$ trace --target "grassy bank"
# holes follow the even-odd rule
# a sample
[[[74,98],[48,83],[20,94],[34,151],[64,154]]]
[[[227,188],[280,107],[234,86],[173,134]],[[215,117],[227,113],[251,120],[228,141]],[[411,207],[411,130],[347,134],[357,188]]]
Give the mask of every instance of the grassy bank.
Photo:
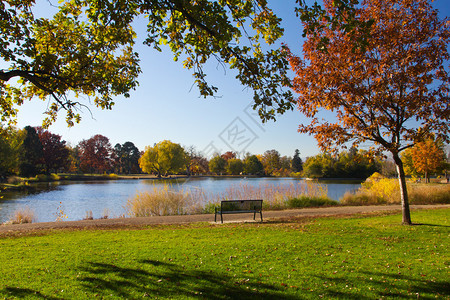
[[[422,225],[400,226],[398,215],[347,218],[305,219],[281,223],[209,225],[197,224],[182,226],[159,226],[138,230],[56,231],[32,236],[0,237],[0,297],[11,298],[89,299],[94,298],[156,298],[255,299],[291,299],[344,298],[351,299],[372,298],[450,298],[449,257],[448,250],[450,246],[449,231],[450,209],[418,211],[414,212],[414,220]]]

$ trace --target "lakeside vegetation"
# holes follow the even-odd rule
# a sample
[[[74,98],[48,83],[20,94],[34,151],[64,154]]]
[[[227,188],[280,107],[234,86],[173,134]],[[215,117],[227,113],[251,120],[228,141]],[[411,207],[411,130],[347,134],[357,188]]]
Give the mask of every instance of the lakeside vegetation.
[[[215,208],[219,205],[221,200],[246,199],[263,199],[263,210],[277,210],[312,207],[378,205],[399,204],[398,185],[398,180],[388,178],[376,173],[364,182],[358,190],[344,194],[338,201],[327,198],[327,186],[319,181],[306,181],[292,182],[286,185],[266,184],[255,186],[246,184],[230,185],[225,191],[220,193],[208,192],[202,189],[180,189],[175,182],[163,180],[163,186],[156,186],[148,191],[140,192],[128,199],[124,207],[126,212],[122,217],[133,217],[214,213]],[[444,184],[422,183],[408,182],[408,189],[412,204],[450,204],[450,184]],[[33,210],[26,206],[18,208],[4,224],[12,224],[31,223],[35,221],[36,214]],[[106,175],[104,176],[94,176],[95,180],[125,178],[127,177]],[[21,185],[30,189],[38,185],[28,184]],[[58,179],[67,178],[62,174]],[[84,219],[93,219],[91,210],[90,217]],[[159,179],[155,175],[152,179]],[[74,176],[74,180],[81,179]],[[62,211],[62,215],[69,213]],[[85,212],[88,216],[89,209]],[[51,178],[56,179],[53,175]]]
[[[79,299],[96,298],[115,299],[148,297],[184,299],[204,298],[209,299],[264,299],[371,298],[445,299],[450,296],[448,268],[450,241],[448,237],[450,209],[414,211],[416,226],[403,226],[398,223],[399,215],[356,216],[349,218],[306,218],[256,223],[213,225],[202,223],[187,225],[154,226],[133,230],[62,230],[0,237],[0,298],[52,298]]]

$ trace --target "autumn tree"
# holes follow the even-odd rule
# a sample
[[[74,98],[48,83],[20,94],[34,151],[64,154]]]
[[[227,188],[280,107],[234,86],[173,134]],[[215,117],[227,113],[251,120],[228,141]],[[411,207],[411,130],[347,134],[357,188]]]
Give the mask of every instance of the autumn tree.
[[[265,173],[266,175],[270,175],[276,170],[280,169],[281,165],[280,158],[280,154],[277,150],[274,149],[265,151],[261,158],[261,163],[263,164]]]
[[[209,170],[213,173],[217,174],[218,175],[224,173],[225,173],[226,169],[227,162],[223,157],[219,155],[215,155],[209,162]]]
[[[234,175],[238,175],[242,173],[243,171],[244,164],[243,163],[240,159],[236,158],[232,158],[228,160],[227,161],[226,170],[228,174]]]
[[[167,176],[170,174],[175,174],[184,171],[189,159],[188,155],[180,144],[174,143],[168,140],[165,140],[158,143],[153,147],[146,147],[145,151],[139,160],[139,164],[143,172],[150,173],[156,173],[158,177]]]
[[[81,146],[77,145],[74,147],[69,147],[69,159],[68,157],[69,162],[67,170],[67,172],[73,173],[77,173],[81,172],[81,160],[80,156],[81,154],[80,147]]]
[[[414,147],[408,149],[403,153],[402,158],[405,162],[405,169],[411,174],[418,175],[422,175],[425,177],[425,181],[429,183],[429,177],[430,173],[442,171],[445,167],[446,160],[446,156],[442,145],[432,139],[428,139],[425,141],[417,143]]]
[[[79,149],[80,165],[81,170],[85,172],[96,173],[104,173],[110,171],[112,166],[111,155],[113,151],[110,143],[108,138],[102,135],[98,134],[86,140],[82,140],[78,145]]]
[[[192,174],[208,173],[209,170],[208,161],[199,150],[198,152],[194,146],[188,146],[190,147],[185,147],[186,152],[189,158],[187,166],[187,175],[189,176]]]
[[[449,76],[443,63],[450,58],[447,49],[450,36],[450,23],[446,20],[439,20],[437,13],[426,0],[403,0],[399,1],[364,1],[355,10],[354,18],[361,21],[373,20],[365,49],[355,49],[353,40],[359,33],[348,34],[340,27],[331,26],[327,18],[319,20],[324,26],[313,34],[307,34],[307,40],[303,45],[303,59],[289,53],[289,61],[296,76],[293,81],[293,89],[299,96],[296,101],[299,110],[311,119],[311,123],[299,125],[299,132],[314,135],[323,151],[366,142],[373,142],[372,152],[389,151],[396,165],[400,184],[403,219],[403,224],[411,224],[410,211],[403,164],[399,153],[433,133],[445,141],[449,140],[448,106]],[[330,0],[325,0],[326,16],[332,16],[337,11]],[[321,114],[324,109],[334,113],[334,118],[329,117],[325,120]],[[327,40],[327,51],[321,51],[319,45],[323,39]]]
[[[67,169],[69,162],[69,150],[66,145],[66,141],[62,140],[60,135],[54,134],[46,130],[41,127],[37,127],[36,130],[38,134],[39,139],[42,145],[43,159],[43,163],[45,171],[48,175],[52,171],[57,172],[62,169]]]
[[[236,157],[236,152],[230,151],[228,151],[224,153],[220,156],[223,158],[228,161],[230,159],[235,159]]]
[[[159,0],[154,1],[122,0],[84,0],[76,1],[66,0],[60,1],[57,13],[50,17],[35,17],[36,6],[45,7],[46,1],[0,1],[0,57],[2,64],[0,71],[0,114],[2,122],[14,120],[16,113],[14,107],[31,98],[48,99],[49,103],[44,126],[52,124],[60,110],[66,110],[66,120],[70,126],[79,121],[81,117],[77,110],[87,104],[81,96],[86,95],[95,105],[104,109],[112,109],[113,97],[120,94],[126,97],[138,85],[137,78],[140,72],[139,57],[134,48],[136,34],[133,29],[133,22],[142,16],[148,20],[145,44],[160,52],[165,47],[173,53],[174,60],[180,60],[183,67],[192,70],[194,81],[203,97],[216,95],[218,88],[206,80],[204,65],[212,59],[235,70],[237,80],[254,91],[254,106],[264,120],[274,118],[275,114],[292,108],[290,91],[282,88],[290,83],[287,76],[288,66],[285,52],[280,48],[270,46],[282,36],[283,30],[280,26],[281,19],[274,14],[265,1],[256,0],[220,1],[207,0],[201,1]],[[10,84],[17,80],[21,85]]]
[[[16,175],[19,173],[19,169],[21,153],[21,147],[25,137],[25,130],[17,130],[16,128],[10,127],[4,128],[0,127],[0,178],[10,175]]]

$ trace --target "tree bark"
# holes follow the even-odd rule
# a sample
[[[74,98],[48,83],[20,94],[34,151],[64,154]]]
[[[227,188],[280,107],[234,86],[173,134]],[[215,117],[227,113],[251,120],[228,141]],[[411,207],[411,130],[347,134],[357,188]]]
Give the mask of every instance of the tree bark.
[[[412,225],[410,213],[409,203],[407,190],[405,174],[403,164],[400,157],[399,157],[398,153],[393,153],[393,158],[396,165],[398,176],[400,188],[401,201],[402,209],[402,224],[407,225]]]

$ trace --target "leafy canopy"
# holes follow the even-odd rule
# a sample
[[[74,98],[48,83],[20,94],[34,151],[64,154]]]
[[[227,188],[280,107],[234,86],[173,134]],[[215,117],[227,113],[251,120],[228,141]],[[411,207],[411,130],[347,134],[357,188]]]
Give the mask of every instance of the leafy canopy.
[[[329,150],[335,147],[344,146],[349,142],[356,144],[368,141],[373,141],[379,151],[386,150],[397,153],[434,133],[445,141],[449,140],[448,106],[449,98],[450,78],[444,62],[450,58],[447,48],[450,37],[450,21],[438,19],[437,13],[426,0],[406,1],[378,1],[363,1],[361,7],[356,10],[356,18],[363,20],[376,20],[371,28],[368,45],[364,51],[354,51],[352,36],[341,29],[330,26],[315,34],[310,34],[303,46],[303,59],[292,54],[289,55],[290,64],[296,75],[293,81],[294,91],[298,93],[297,106],[302,113],[311,118],[310,124],[300,124],[299,132],[313,134],[323,150]],[[328,110],[335,113],[335,121],[321,119],[321,110]],[[316,48],[324,36],[329,40],[327,53]],[[336,10],[331,1],[324,1],[329,15],[333,15]]]
[[[371,21],[369,36],[364,30],[346,30],[345,26],[334,26],[333,21],[338,9],[332,0],[324,0],[327,17],[317,21],[324,25],[319,30],[307,33],[307,40],[303,45],[303,59],[292,54],[289,55],[289,61],[296,76],[293,81],[293,89],[299,96],[296,101],[299,111],[311,119],[310,124],[301,124],[298,131],[314,135],[323,151],[345,147],[350,143],[354,146],[366,142],[372,142],[372,152],[388,151],[392,154],[399,176],[403,213],[403,224],[411,224],[404,169],[399,153],[433,134],[447,143],[449,139],[449,104],[450,78],[446,64],[449,60],[448,45],[450,38],[450,23],[447,19],[439,20],[437,12],[427,0],[365,0],[347,17],[357,20],[361,24]],[[335,119],[324,120],[319,113],[324,109],[335,113]],[[363,47],[355,47],[355,39],[367,37],[367,45]],[[317,27],[314,20],[305,19],[305,26]],[[326,40],[327,52],[321,49],[322,42]]]
[[[66,110],[66,120],[69,126],[80,121],[79,109],[87,104],[84,98],[92,99],[95,105],[104,109],[112,109],[114,95],[129,96],[129,92],[138,86],[137,78],[140,71],[138,54],[133,50],[136,35],[132,27],[134,19],[142,15],[148,18],[146,45],[161,52],[165,47],[172,52],[175,60],[182,60],[183,67],[192,70],[195,82],[202,96],[214,96],[218,88],[208,82],[203,67],[211,58],[238,71],[237,80],[254,91],[254,108],[258,110],[263,120],[274,119],[276,114],[292,108],[290,91],[283,90],[283,86],[288,86],[286,53],[282,48],[265,50],[262,44],[272,44],[284,34],[279,19],[268,7],[265,0],[248,0],[220,1],[204,0],[195,1],[175,0],[112,0],[108,1],[86,0],[62,0],[57,13],[50,18],[35,18],[33,11],[35,3],[31,0],[8,0],[0,2],[0,57],[3,69],[0,69],[0,102],[2,122],[13,122],[17,112],[14,105],[20,105],[27,99],[37,98],[50,101],[44,127],[54,122],[60,110]]]
[[[174,143],[168,140],[165,140],[158,143],[153,147],[146,147],[144,154],[139,158],[139,164],[143,172],[150,173],[148,174],[155,173],[160,177],[162,175],[166,176],[170,174],[175,174],[185,170],[189,162],[189,157],[182,146],[180,144]]]

